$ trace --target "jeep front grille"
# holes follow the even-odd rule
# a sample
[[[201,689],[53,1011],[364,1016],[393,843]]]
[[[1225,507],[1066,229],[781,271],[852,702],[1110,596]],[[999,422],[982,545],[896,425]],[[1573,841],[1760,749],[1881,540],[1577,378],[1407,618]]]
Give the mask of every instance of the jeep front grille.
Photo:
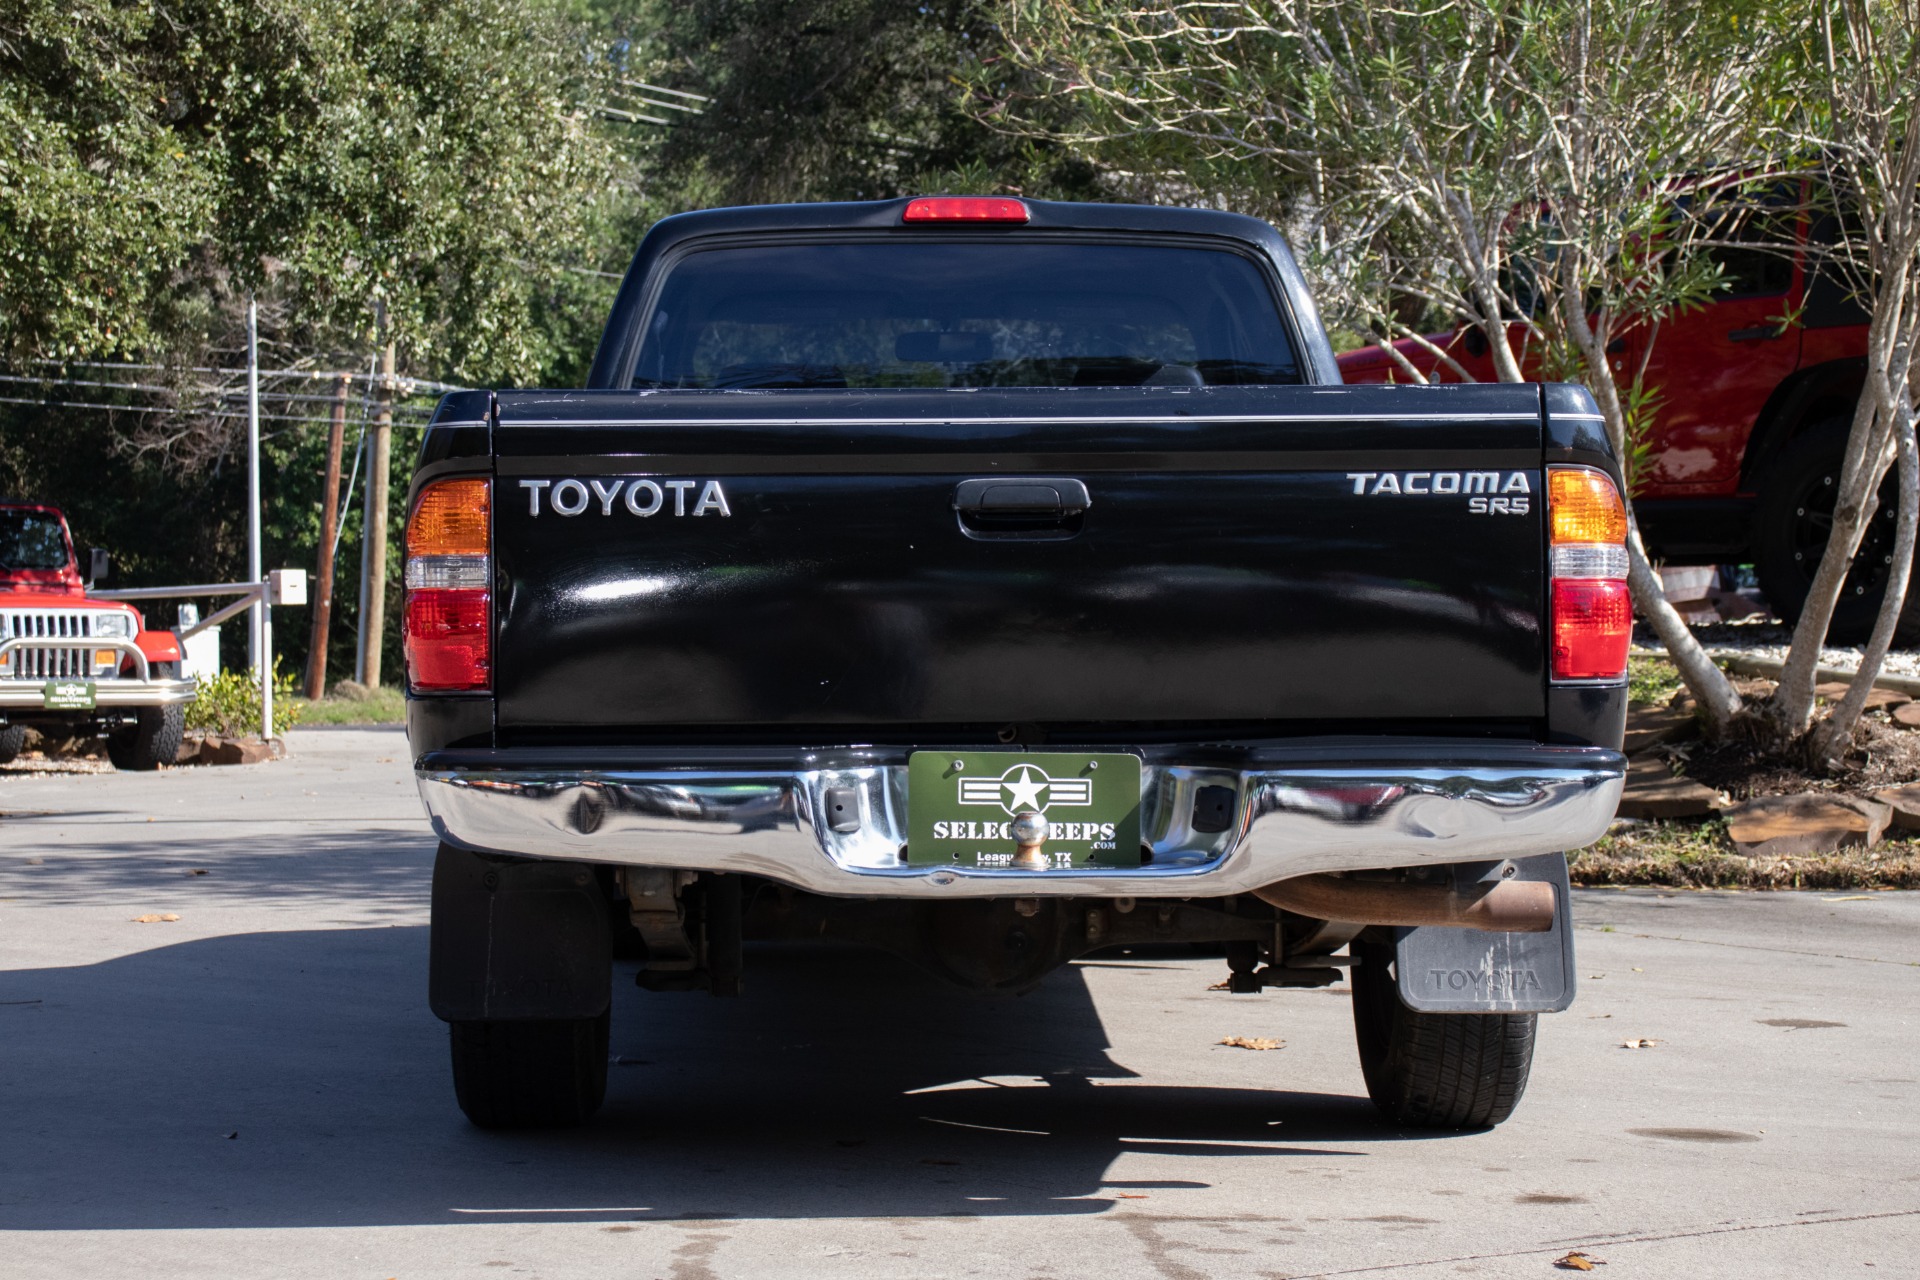
[[[88,678],[94,675],[91,647],[68,647],[51,644],[13,650],[0,668],[0,674],[22,679]],[[0,639],[86,640],[92,633],[93,611],[16,610],[0,613]]]

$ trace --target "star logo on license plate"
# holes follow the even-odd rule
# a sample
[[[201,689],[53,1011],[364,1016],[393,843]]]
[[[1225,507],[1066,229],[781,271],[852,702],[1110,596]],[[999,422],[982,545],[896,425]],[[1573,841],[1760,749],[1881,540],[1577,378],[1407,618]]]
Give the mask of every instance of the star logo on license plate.
[[[1054,807],[1086,806],[1092,804],[1092,783],[1086,778],[1054,778],[1031,764],[1021,763],[1010,768],[998,778],[962,778],[959,782],[959,802],[964,805],[998,807],[1010,815],[1029,810],[1043,813]]]

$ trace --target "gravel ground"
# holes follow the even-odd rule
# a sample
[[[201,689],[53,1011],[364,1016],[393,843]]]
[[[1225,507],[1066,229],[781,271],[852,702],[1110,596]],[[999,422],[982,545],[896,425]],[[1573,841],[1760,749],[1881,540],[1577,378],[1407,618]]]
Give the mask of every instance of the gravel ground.
[[[1691,630],[1712,655],[1740,654],[1777,660],[1785,660],[1793,629],[1773,620],[1756,618],[1737,622],[1721,622],[1693,626]],[[1885,674],[1920,678],[1920,649],[1893,649],[1887,656],[1883,668]],[[1860,647],[1835,646],[1822,649],[1821,665],[1852,671],[1858,670],[1862,652]],[[1656,649],[1662,648],[1651,627],[1640,621],[1635,628],[1635,645]]]

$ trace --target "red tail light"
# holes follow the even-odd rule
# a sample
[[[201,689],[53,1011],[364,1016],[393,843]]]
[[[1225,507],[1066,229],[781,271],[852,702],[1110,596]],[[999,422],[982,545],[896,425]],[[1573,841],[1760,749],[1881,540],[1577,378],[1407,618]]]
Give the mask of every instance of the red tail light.
[[[408,520],[405,580],[404,638],[409,685],[424,692],[483,691],[491,687],[490,539],[490,482],[479,477],[439,481],[423,489]]]
[[[1553,582],[1553,676],[1560,680],[1617,679],[1625,672],[1632,627],[1632,604],[1625,580],[1560,579]]]
[[[1614,681],[1625,677],[1634,616],[1627,582],[1626,521],[1624,504],[1610,476],[1589,467],[1550,467],[1548,475],[1552,637],[1552,678],[1559,681]]]
[[[1025,204],[1017,199],[998,197],[927,197],[910,200],[901,216],[904,223],[959,222],[1027,223],[1031,214]]]

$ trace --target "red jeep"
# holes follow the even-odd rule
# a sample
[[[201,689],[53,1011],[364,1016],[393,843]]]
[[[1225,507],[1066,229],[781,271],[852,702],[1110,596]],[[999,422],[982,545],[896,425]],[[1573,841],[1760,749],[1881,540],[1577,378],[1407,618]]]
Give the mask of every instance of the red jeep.
[[[1806,245],[1832,241],[1833,218],[1801,218],[1796,233],[1801,251],[1790,257],[1727,245],[1708,248],[1731,286],[1706,305],[1663,320],[1646,367],[1648,381],[1663,397],[1651,427],[1648,455],[1635,489],[1635,510],[1650,556],[1669,565],[1753,564],[1770,605],[1789,623],[1797,618],[1829,531],[1846,435],[1863,380],[1867,325],[1863,309],[1827,271],[1811,270]],[[1870,631],[1891,563],[1895,528],[1891,475],[1828,634],[1834,642],[1860,642]],[[1483,333],[1470,327],[1432,338],[1479,381],[1496,377]],[[1376,348],[1363,348],[1339,357],[1348,384],[1404,380],[1394,363]],[[1644,331],[1614,342],[1615,369],[1631,371],[1643,356]],[[1438,360],[1409,339],[1395,346],[1431,378]],[[1902,628],[1903,641],[1920,635],[1920,610],[1910,597]],[[1459,381],[1457,374],[1441,365],[1438,381]]]
[[[195,681],[180,678],[181,643],[172,631],[147,631],[140,613],[128,604],[88,597],[90,586],[107,572],[107,553],[96,548],[90,553],[90,578],[82,580],[64,517],[57,508],[29,502],[0,502],[0,765],[13,760],[23,748],[27,726],[56,737],[105,736],[110,760],[120,769],[149,770],[174,760],[182,735],[185,705],[195,699]]]

